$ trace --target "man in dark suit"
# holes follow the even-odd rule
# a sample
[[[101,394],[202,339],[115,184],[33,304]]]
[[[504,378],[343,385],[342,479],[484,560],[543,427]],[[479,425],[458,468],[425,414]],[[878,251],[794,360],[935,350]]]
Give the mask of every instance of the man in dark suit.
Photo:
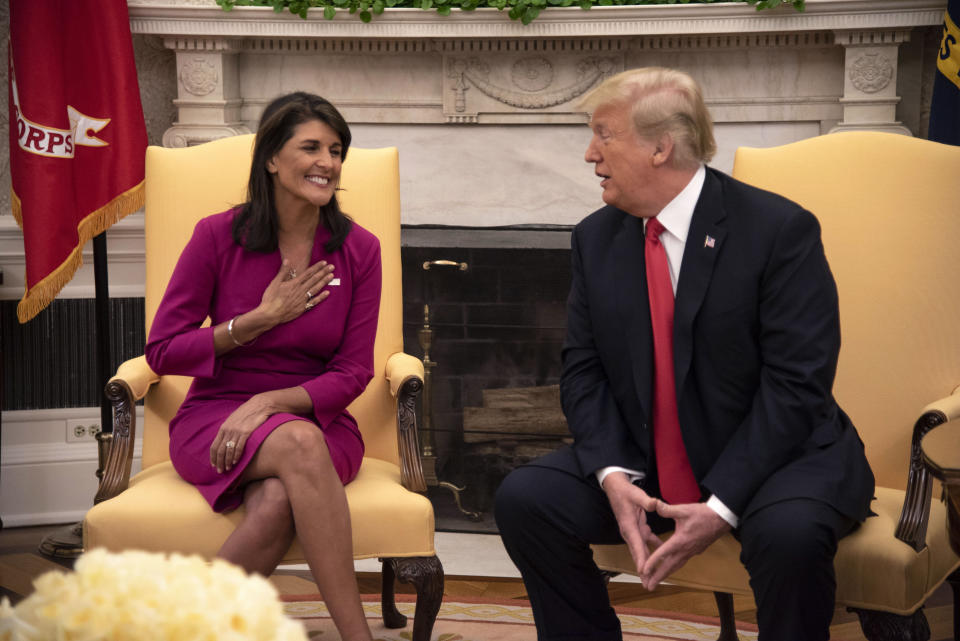
[[[817,219],[794,202],[744,184],[705,166],[715,151],[712,124],[699,87],[686,73],[647,67],[612,76],[585,98],[593,133],[585,158],[601,179],[605,206],[577,224],[572,236],[572,278],[561,384],[562,403],[575,443],[512,472],[497,491],[496,517],[506,548],[523,575],[541,639],[620,639],[620,627],[588,545],[626,541],[645,587],[651,589],[729,530],[739,539],[756,600],[761,640],[770,641],[828,639],[835,595],[834,558],[838,541],[867,516],[875,483],[855,428],[831,395],[840,342],[837,289],[824,254]],[[674,531],[662,545],[654,532]]]

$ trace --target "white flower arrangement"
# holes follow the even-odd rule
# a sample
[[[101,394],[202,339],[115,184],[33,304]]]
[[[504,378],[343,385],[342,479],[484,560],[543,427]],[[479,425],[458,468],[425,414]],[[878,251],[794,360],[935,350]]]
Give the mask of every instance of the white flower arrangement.
[[[307,641],[303,625],[284,616],[276,589],[265,578],[247,575],[242,569],[220,560],[209,563],[197,556],[170,555],[133,551],[115,554],[93,549],[78,558],[73,572],[47,572],[34,582],[35,591],[14,608],[5,597],[0,604],[0,641]]]

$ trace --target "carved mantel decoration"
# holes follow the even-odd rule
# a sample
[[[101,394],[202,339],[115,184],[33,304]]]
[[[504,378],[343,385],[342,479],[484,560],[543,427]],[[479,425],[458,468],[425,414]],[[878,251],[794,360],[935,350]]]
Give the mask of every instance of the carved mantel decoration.
[[[600,49],[589,41],[553,41],[507,42],[478,42],[466,56],[455,43],[446,43],[441,47],[446,71],[444,78],[443,110],[447,122],[463,123],[504,122],[522,122],[533,114],[550,114],[556,117],[553,122],[583,122],[583,116],[576,107],[576,100],[605,78],[625,69],[622,40],[605,41]]]
[[[911,135],[911,131],[895,119],[896,107],[900,99],[896,91],[899,46],[910,39],[910,29],[880,31],[844,31],[836,33],[836,41],[844,47],[846,74],[844,92],[841,102],[844,106],[844,119],[834,130],[854,130],[861,129],[889,131]]]
[[[850,73],[851,81],[855,88],[865,93],[876,93],[889,85],[894,76],[895,66],[891,59],[876,52],[871,53],[865,53],[856,58],[851,66]]]

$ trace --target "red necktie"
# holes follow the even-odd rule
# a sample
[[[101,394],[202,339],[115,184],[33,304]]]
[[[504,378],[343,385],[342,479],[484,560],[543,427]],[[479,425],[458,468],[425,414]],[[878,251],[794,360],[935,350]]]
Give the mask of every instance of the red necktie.
[[[701,494],[688,459],[681,432],[678,415],[673,358],[673,336],[674,296],[666,252],[659,238],[665,228],[655,217],[646,222],[645,260],[654,344],[654,389],[652,414],[655,452],[659,483],[662,497],[671,504],[698,502]]]

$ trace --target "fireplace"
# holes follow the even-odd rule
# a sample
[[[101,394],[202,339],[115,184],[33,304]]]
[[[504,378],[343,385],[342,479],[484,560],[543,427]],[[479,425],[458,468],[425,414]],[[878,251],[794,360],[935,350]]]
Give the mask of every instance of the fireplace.
[[[430,227],[404,228],[403,266],[405,351],[418,357],[429,356],[427,385],[420,408],[422,449],[430,456],[426,461],[430,497],[434,504],[439,530],[493,532],[492,497],[502,478],[514,467],[559,447],[569,436],[559,406],[560,353],[565,331],[565,306],[570,276],[569,228],[554,226],[484,228]],[[424,329],[430,330],[425,343]]]

